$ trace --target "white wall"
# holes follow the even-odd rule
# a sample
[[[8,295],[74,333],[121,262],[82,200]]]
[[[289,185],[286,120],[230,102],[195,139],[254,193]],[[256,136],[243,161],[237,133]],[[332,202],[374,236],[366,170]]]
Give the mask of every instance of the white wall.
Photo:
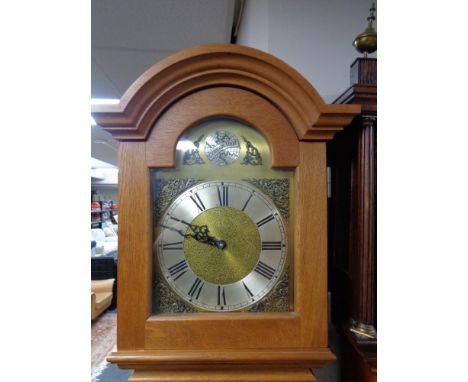
[[[100,200],[104,201],[111,200],[117,203],[117,198],[118,194],[117,189],[118,185],[118,172],[117,168],[107,167],[102,167],[98,168],[92,168],[91,172],[93,176],[98,177],[92,179],[91,186],[92,191],[97,191],[100,195]]]
[[[349,67],[359,54],[352,45],[353,39],[367,27],[367,18],[372,1],[366,0],[247,0],[239,33],[238,44],[250,46],[267,52],[281,59],[300,72],[316,89],[327,102],[331,102],[345,90],[349,87]],[[375,53],[369,57],[376,57]]]

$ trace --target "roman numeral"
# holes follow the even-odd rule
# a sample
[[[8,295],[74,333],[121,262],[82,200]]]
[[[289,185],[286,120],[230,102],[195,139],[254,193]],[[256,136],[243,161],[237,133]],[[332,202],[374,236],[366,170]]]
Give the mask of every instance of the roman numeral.
[[[225,292],[225,288],[218,285],[218,305],[222,306],[221,307],[222,310],[223,308],[222,304],[223,305],[226,305],[226,299]]]
[[[182,250],[183,248],[183,242],[181,241],[182,242],[164,243],[162,244],[162,248],[166,250]]]
[[[253,191],[249,196],[242,209],[242,211],[246,211],[245,210],[252,197],[254,193]]]
[[[194,202],[197,207],[201,212],[205,210],[206,208],[203,203],[198,194],[199,193],[195,193],[195,198],[191,195],[190,197],[193,202]]]
[[[260,228],[260,227],[274,219],[274,216],[271,214],[266,217],[262,219],[256,223],[257,227]]]
[[[281,250],[282,244],[282,242],[280,241],[262,241],[262,245],[261,246],[262,250]]]
[[[271,280],[275,272],[275,269],[270,266],[266,264],[261,261],[260,260],[254,270],[258,273],[263,276],[269,280]]]
[[[220,206],[228,206],[228,186],[225,186],[222,182],[222,192],[221,192],[219,187],[217,187],[217,189],[219,201]]]
[[[245,289],[249,297],[253,297],[253,294],[244,282],[242,282]]]
[[[196,292],[196,296],[195,299],[199,299],[198,298],[204,285],[201,280],[197,277],[188,293],[188,294],[192,299],[194,296]]]
[[[168,270],[170,274],[171,277],[178,276],[173,280],[175,281],[188,271],[188,266],[186,261],[185,259],[181,261],[168,268]]]

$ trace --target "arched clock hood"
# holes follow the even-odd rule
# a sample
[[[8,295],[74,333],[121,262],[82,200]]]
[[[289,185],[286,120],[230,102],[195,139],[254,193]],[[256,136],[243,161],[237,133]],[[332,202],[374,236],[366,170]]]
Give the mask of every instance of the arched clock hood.
[[[225,45],[212,44],[198,46],[179,52],[164,59],[152,66],[135,81],[123,95],[118,105],[93,105],[92,114],[97,123],[119,140],[146,140],[153,125],[169,106],[186,95],[206,88],[227,86],[246,89],[259,95],[276,106],[284,115],[293,127],[299,140],[328,140],[345,127],[360,110],[360,105],[346,105],[326,104],[311,84],[295,70],[281,60],[259,50],[239,45]]]

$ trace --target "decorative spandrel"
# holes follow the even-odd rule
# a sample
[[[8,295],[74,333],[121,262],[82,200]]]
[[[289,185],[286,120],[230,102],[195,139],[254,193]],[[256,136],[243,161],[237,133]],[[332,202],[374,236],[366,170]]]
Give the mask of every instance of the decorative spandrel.
[[[292,307],[289,260],[292,256],[293,245],[288,225],[293,179],[292,171],[272,169],[269,146],[264,137],[257,131],[237,121],[226,119],[217,119],[204,122],[188,130],[178,141],[176,153],[176,167],[172,169],[153,169],[151,173],[154,232],[153,313],[192,313],[202,311],[230,312],[239,311],[266,311],[273,312],[290,311]]]
[[[193,144],[194,147],[190,149],[186,149],[183,154],[183,165],[198,165],[206,163],[204,161],[201,157],[199,152],[199,148],[200,142],[204,137],[203,133],[199,138],[194,141]]]
[[[262,157],[259,150],[247,139],[243,136],[242,137],[245,142],[246,148],[246,153],[243,160],[242,164],[247,165],[252,165],[256,166],[258,165],[262,165]]]

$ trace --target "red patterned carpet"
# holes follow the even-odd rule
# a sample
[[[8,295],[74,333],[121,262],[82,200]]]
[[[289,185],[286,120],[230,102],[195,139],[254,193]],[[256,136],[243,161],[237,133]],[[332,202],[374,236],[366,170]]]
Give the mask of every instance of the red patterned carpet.
[[[91,323],[91,380],[92,382],[96,381],[96,377],[100,374],[107,364],[105,360],[106,356],[115,348],[116,342],[116,322],[117,316],[115,311],[108,311]]]

